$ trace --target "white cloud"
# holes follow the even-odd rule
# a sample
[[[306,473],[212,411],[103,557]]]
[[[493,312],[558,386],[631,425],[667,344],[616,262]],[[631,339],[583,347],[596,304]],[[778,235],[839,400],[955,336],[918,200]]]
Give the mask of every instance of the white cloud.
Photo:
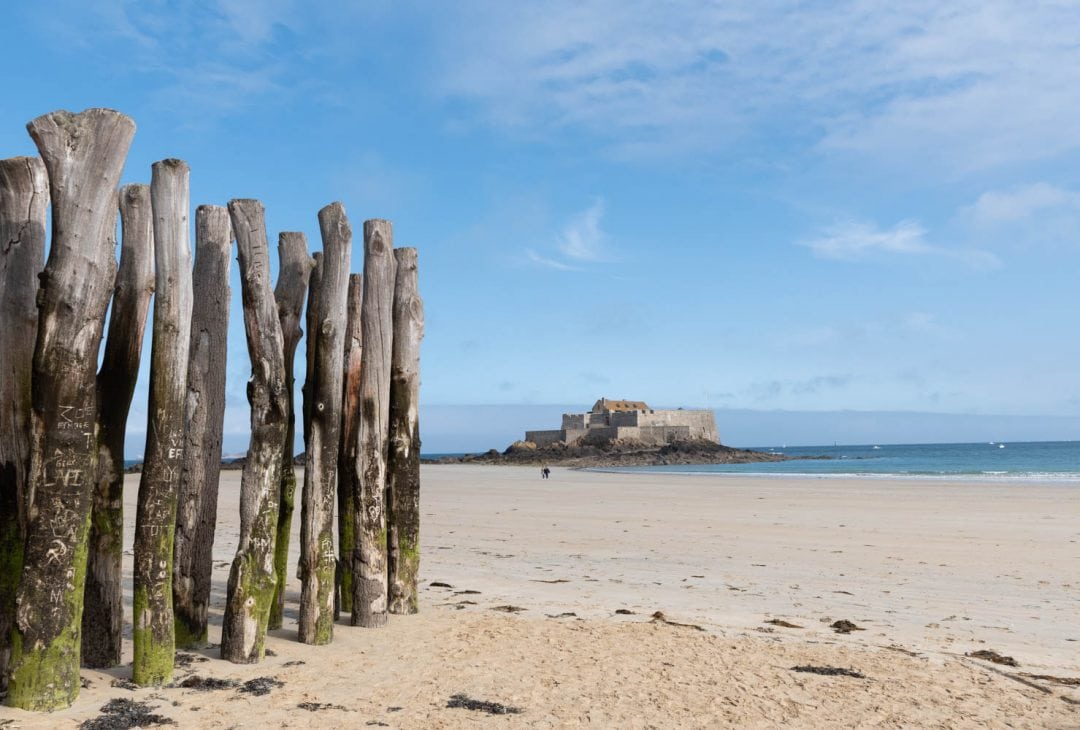
[[[972,249],[954,249],[931,245],[926,239],[926,231],[919,223],[912,221],[902,221],[889,230],[883,230],[871,223],[851,221],[837,224],[825,229],[819,237],[798,243],[811,249],[817,258],[848,261],[860,260],[883,254],[910,256],[936,256],[960,261],[968,265],[981,268],[995,267],[1001,263],[996,256],[990,252]]]
[[[433,31],[441,55],[437,75],[440,90],[449,97],[472,101],[480,117],[499,127],[532,131],[580,129],[605,141],[608,147],[627,154],[681,151],[691,154],[726,148],[780,119],[787,132],[828,151],[845,150],[906,161],[945,163],[944,172],[975,170],[1010,162],[1051,158],[1080,147],[1080,46],[1080,14],[1072,1],[1025,3],[1014,0],[918,0],[889,4],[850,0],[825,4],[782,0],[756,3],[652,2],[645,0],[559,0],[531,5],[467,1],[455,4]]]
[[[872,224],[857,222],[845,222],[830,227],[818,238],[803,242],[819,258],[842,260],[856,260],[878,252],[902,254],[924,254],[932,252],[933,248],[925,242],[925,229],[917,223],[910,221],[905,221],[898,224],[891,230],[882,231]]]
[[[991,225],[1021,221],[1029,218],[1037,213],[1052,209],[1071,208],[1080,210],[1080,193],[1071,191],[1043,182],[1021,186],[1005,191],[988,191],[979,196],[974,204],[964,209],[962,213],[967,216],[977,225]]]
[[[544,255],[532,249],[526,249],[525,256],[533,264],[547,268],[566,271],[578,271],[584,265],[608,260],[605,244],[607,238],[601,227],[601,220],[604,214],[604,201],[598,198],[592,205],[573,216],[558,235],[554,243],[555,255]]]
[[[600,227],[600,221],[604,213],[604,200],[598,199],[593,205],[576,215],[564,229],[560,235],[557,247],[562,254],[571,259],[582,261],[598,261],[603,259],[603,244],[605,236]]]

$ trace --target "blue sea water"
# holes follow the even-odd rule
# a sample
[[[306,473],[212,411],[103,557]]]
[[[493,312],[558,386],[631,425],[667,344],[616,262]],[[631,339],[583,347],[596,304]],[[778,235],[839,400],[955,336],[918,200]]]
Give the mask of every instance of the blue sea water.
[[[1080,483],[1080,441],[1041,442],[877,445],[789,446],[758,447],[754,449],[794,457],[788,461],[741,464],[685,465],[630,468],[617,471],[655,471],[685,473],[718,473],[823,476],[867,476],[939,479],[943,478],[986,481],[1044,481]]]

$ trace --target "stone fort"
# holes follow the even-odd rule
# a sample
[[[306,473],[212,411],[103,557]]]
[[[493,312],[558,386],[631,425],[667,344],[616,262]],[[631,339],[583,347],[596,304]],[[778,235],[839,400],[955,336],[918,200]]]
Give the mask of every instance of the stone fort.
[[[657,410],[640,401],[612,400],[602,398],[593,405],[591,412],[563,414],[561,430],[526,431],[525,440],[542,448],[558,443],[569,445],[596,444],[619,440],[633,440],[647,445],[660,446],[674,441],[703,440],[720,443],[713,410]]]

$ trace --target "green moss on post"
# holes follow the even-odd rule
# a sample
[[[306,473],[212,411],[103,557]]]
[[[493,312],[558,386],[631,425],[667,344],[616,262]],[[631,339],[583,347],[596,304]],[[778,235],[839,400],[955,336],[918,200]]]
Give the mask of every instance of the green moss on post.
[[[291,465],[291,456],[283,465],[274,559],[274,566],[276,579],[274,593],[269,615],[268,629],[280,629],[283,624],[284,595],[288,579],[288,557],[292,517],[294,509],[296,488],[296,479],[295,472]],[[287,440],[289,449],[291,451],[292,441],[291,435]]]
[[[7,703],[11,706],[34,711],[52,711],[70,707],[78,697],[81,684],[79,675],[81,648],[80,628],[86,573],[90,513],[87,509],[85,519],[79,527],[74,541],[72,589],[65,593],[63,606],[65,625],[53,641],[45,645],[24,647],[22,634],[17,630],[12,633],[11,675],[9,679]]]

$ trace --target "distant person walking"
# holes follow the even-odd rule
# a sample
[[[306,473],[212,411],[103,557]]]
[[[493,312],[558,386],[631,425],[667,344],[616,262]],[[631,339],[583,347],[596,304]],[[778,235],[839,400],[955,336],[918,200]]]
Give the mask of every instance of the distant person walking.
[[[551,471],[547,466],[544,466],[541,471],[542,479],[548,479]]]

